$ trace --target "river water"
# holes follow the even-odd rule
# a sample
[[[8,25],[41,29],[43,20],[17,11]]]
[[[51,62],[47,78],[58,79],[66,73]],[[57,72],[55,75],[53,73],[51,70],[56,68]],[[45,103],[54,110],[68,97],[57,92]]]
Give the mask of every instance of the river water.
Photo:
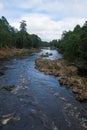
[[[0,130],[86,130],[87,128],[87,102],[80,102],[75,99],[75,95],[72,93],[71,89],[66,89],[66,87],[60,85],[58,81],[58,77],[55,77],[50,75],[46,75],[35,68],[35,59],[39,57],[40,57],[40,55],[47,52],[54,54],[51,56],[49,56],[49,59],[54,60],[52,59],[57,59],[62,58],[61,54],[59,54],[56,50],[52,50],[48,49],[44,49],[39,53],[34,54],[34,55],[23,58],[20,58],[12,59],[9,61],[4,62],[0,65],[1,67],[2,65],[5,70],[4,75],[0,76]],[[4,86],[8,86],[11,85],[15,85],[11,92],[1,88]]]

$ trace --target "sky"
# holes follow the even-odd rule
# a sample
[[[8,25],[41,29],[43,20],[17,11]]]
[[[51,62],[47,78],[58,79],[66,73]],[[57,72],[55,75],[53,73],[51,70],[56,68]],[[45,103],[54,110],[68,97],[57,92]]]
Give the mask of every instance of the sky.
[[[15,27],[15,28],[19,29],[20,23],[23,20],[25,20],[27,24],[27,30],[29,34],[37,34],[42,40],[46,41],[50,41],[54,39],[58,39],[61,38],[62,33],[66,30],[66,31],[73,30],[76,25],[78,24],[81,26],[85,23],[87,16],[87,0],[0,0],[0,17],[3,16],[7,19],[11,26]]]

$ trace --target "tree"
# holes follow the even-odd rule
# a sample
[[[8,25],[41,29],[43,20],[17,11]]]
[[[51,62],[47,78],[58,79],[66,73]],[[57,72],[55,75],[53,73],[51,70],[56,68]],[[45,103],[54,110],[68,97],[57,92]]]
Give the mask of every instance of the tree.
[[[12,46],[11,45],[11,29],[10,31],[11,27],[8,22],[4,16],[2,16],[0,20],[0,47]]]
[[[20,23],[20,31],[25,32],[27,31],[26,27],[27,25],[25,20],[22,20]]]
[[[62,52],[64,57],[68,60],[72,62],[74,62],[78,65],[87,68],[86,65],[87,67],[87,20],[84,25],[81,27],[79,26],[81,25],[76,25],[76,26],[73,31],[67,31],[69,32],[64,31],[62,35],[62,37],[58,42],[58,47],[61,51]]]
[[[38,36],[34,34],[30,35],[27,31],[26,25],[27,26],[25,19],[24,21],[23,19],[20,23],[20,29],[19,31],[13,27],[11,27],[9,23],[5,17],[3,15],[0,19],[0,48],[5,47],[11,47],[24,48],[28,48],[32,47],[36,48],[40,46],[42,41],[41,40]]]
[[[22,22],[20,22],[20,32],[18,33],[20,41],[20,48],[21,48],[25,47],[24,43],[25,45],[27,38],[27,33],[26,29],[27,31],[26,27],[27,25],[25,20],[22,20]]]

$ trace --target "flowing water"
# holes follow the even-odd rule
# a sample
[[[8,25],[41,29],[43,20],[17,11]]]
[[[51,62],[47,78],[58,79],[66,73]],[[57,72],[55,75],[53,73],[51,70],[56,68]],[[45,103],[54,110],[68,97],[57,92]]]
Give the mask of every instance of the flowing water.
[[[66,87],[60,85],[58,81],[58,77],[55,77],[50,75],[46,75],[35,68],[35,59],[39,57],[40,57],[40,55],[47,52],[54,54],[51,56],[49,56],[49,59],[54,60],[52,59],[62,58],[61,54],[59,54],[56,50],[52,50],[48,49],[44,49],[39,53],[34,54],[34,55],[23,58],[18,59],[18,58],[14,59],[1,63],[0,66],[3,67],[4,71],[4,75],[0,76],[0,130],[86,130],[87,128],[87,102],[80,102],[75,99],[75,95],[72,93],[71,89],[66,89]],[[8,86],[11,85],[15,85],[11,92],[1,88],[4,86]]]

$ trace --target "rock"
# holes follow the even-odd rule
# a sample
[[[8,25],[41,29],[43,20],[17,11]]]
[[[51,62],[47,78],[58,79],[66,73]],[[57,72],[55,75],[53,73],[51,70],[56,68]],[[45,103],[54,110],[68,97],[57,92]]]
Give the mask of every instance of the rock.
[[[46,53],[41,55],[41,57],[48,57],[52,55],[52,53],[50,53],[46,52]]]
[[[47,55],[50,53],[46,52],[46,56]]]
[[[13,118],[13,114],[15,113],[9,113],[11,114],[3,115],[2,118],[1,122],[4,126],[5,125]]]
[[[58,130],[58,128],[55,124],[53,120],[52,122],[52,130]]]
[[[4,126],[5,125],[10,121],[12,117],[10,117],[8,118],[2,119],[1,122]]]
[[[51,56],[52,54],[53,53],[48,54]]]
[[[42,54],[41,57],[47,57],[47,55],[46,54]]]
[[[10,91],[16,86],[14,85],[11,85],[7,86],[3,86],[2,89],[4,89],[8,91]]]
[[[53,96],[58,97],[59,95],[59,93],[57,92],[53,94],[55,95]]]
[[[40,58],[37,58],[35,62],[36,66],[38,69],[46,74],[48,74],[56,76],[60,76],[61,78],[59,80],[60,85],[66,85],[64,86],[68,87],[72,86],[72,91],[77,94],[76,98],[79,100],[84,101],[82,100],[87,100],[87,92],[86,94],[87,88],[87,84],[83,84],[86,83],[87,83],[87,78],[84,79],[84,83],[82,77],[80,77],[77,73],[77,67],[72,64],[69,65],[64,59],[60,60],[62,59],[56,60],[52,60]],[[47,54],[48,56],[48,53]]]
[[[67,78],[63,78],[59,79],[59,81],[60,85],[69,85],[68,80],[67,82]]]
[[[1,70],[0,72],[0,76],[4,75],[4,74]]]
[[[73,92],[76,93],[78,92],[78,90],[77,86],[74,86],[72,89]]]
[[[86,129],[87,129],[87,118],[82,117],[81,122],[82,126]]]
[[[82,92],[82,93],[77,95],[76,98],[77,100],[82,101],[87,100],[87,92]]]

